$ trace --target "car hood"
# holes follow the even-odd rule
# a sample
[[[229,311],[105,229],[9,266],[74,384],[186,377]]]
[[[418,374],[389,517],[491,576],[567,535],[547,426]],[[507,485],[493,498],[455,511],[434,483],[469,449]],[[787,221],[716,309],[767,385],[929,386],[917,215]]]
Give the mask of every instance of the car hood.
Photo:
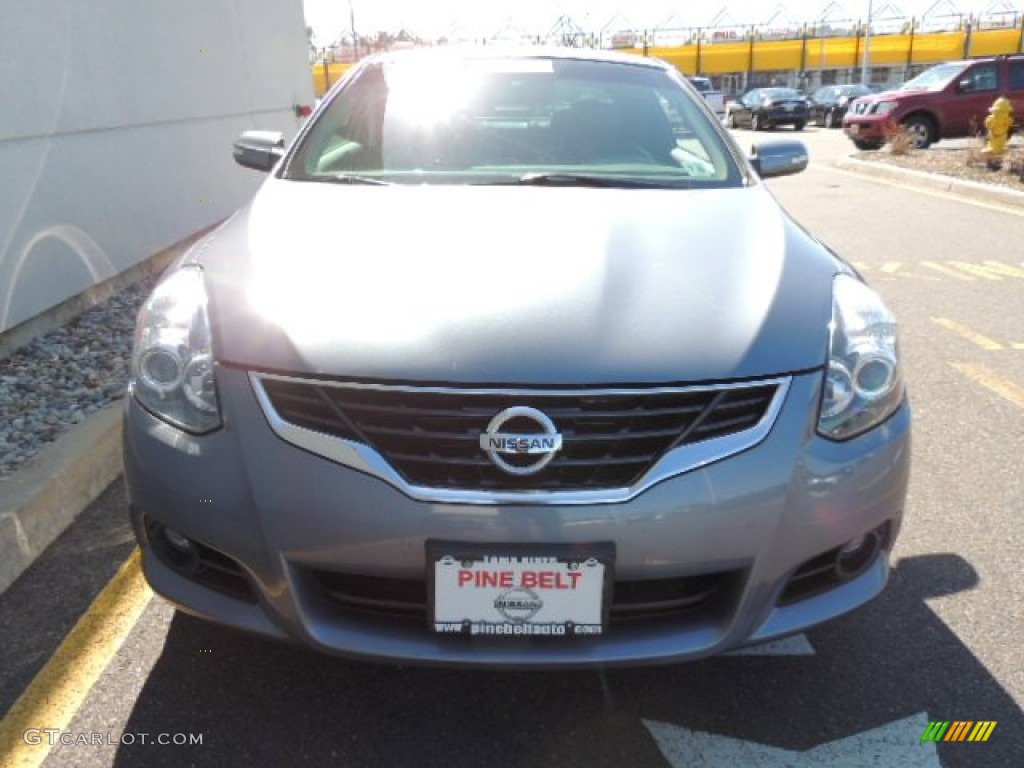
[[[252,369],[389,381],[556,384],[691,382],[763,376],[821,367],[826,355],[832,279],[842,264],[783,213],[765,186],[715,190],[643,190],[477,186],[348,186],[270,179],[247,207],[195,248],[189,259],[203,266],[209,293],[215,352],[220,362]]]
[[[867,104],[874,104],[882,102],[905,101],[911,99],[929,98],[940,94],[940,92],[925,90],[891,90],[883,92],[856,97],[855,101]]]

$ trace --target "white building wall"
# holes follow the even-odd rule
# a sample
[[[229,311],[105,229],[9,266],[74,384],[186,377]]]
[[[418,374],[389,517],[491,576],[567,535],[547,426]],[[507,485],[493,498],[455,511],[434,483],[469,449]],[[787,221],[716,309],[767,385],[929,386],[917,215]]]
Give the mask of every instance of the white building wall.
[[[0,0],[0,333],[227,216],[252,194],[263,176],[234,164],[230,144],[241,131],[253,128],[280,130],[290,139],[300,126],[292,108],[313,103],[302,0]]]

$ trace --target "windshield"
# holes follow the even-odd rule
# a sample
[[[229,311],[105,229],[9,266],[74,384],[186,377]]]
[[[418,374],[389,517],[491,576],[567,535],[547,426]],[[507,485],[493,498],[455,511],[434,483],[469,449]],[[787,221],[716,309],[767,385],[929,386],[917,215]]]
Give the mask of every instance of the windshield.
[[[561,185],[579,179],[622,180],[624,186],[738,186],[743,178],[720,132],[679,79],[665,70],[648,66],[559,58],[459,58],[423,55],[365,63],[320,112],[288,163],[283,176],[298,180],[353,183],[478,184],[527,182],[537,184],[538,175],[556,177]]]
[[[803,99],[804,95],[795,89],[783,88],[768,88],[762,90],[762,97],[773,100]]]
[[[965,70],[967,64],[963,63],[947,64],[938,65],[929,69],[902,85],[898,90],[905,91],[938,91],[943,89],[947,84]]]

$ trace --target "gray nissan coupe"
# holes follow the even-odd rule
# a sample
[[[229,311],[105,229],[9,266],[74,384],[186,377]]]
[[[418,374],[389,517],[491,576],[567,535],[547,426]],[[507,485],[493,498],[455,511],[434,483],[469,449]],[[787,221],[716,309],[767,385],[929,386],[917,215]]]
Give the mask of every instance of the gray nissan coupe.
[[[183,610],[224,624],[360,660],[505,668],[637,665],[689,661],[798,632],[861,606],[883,590],[904,509],[910,463],[910,418],[893,314],[851,267],[786,215],[762,179],[803,170],[809,161],[803,143],[789,140],[741,152],[699,95],[674,68],[656,60],[585,50],[451,48],[385,54],[364,59],[332,90],[288,147],[279,133],[246,131],[233,146],[237,163],[269,174],[254,198],[171,266],[140,311],[124,423],[125,470],[132,520],[152,589]]]

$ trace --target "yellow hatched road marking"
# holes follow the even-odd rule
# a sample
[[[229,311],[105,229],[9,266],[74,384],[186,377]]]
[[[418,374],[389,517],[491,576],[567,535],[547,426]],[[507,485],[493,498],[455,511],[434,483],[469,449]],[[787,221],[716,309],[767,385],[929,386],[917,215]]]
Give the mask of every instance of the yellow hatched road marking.
[[[979,262],[970,262],[959,260],[950,260],[946,261],[923,261],[918,264],[945,277],[963,281],[973,281],[979,279],[994,281],[1000,281],[1006,279],[1024,279],[1024,269],[1015,265],[993,260],[986,260]],[[852,265],[860,272],[880,272],[886,275],[922,280],[940,280],[940,276],[909,271],[909,267],[916,265],[895,261],[889,261],[874,265],[861,261],[852,261]]]
[[[1000,396],[1019,407],[1024,408],[1024,388],[1017,384],[996,374],[984,366],[967,363],[950,363],[956,370]]]
[[[30,729],[66,729],[92,687],[114,657],[153,595],[146,583],[140,567],[140,553],[137,548],[76,623],[52,656],[0,722],[0,768],[30,768],[41,765],[50,751],[47,734],[40,734],[42,744],[25,744],[24,733]]]
[[[1024,278],[1024,269],[994,260],[985,260],[979,265],[974,265],[976,268],[985,270],[991,274],[1015,278]]]
[[[931,261],[921,261],[922,266],[927,267],[947,276],[963,281],[973,281],[975,278],[958,271],[944,264]]]
[[[933,317],[933,322],[953,332],[984,349],[991,351],[1001,350],[1004,348],[1001,343],[950,319]]]

